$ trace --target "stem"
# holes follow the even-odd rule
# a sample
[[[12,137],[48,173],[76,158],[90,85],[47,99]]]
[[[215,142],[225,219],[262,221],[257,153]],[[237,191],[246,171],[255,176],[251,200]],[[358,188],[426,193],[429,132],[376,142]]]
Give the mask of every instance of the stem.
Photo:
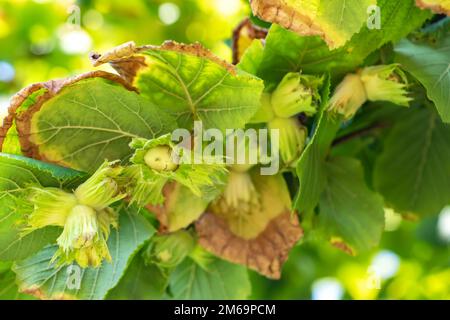
[[[347,134],[338,138],[333,141],[332,146],[335,146],[346,142],[352,139],[371,134],[374,131],[388,127],[389,126],[385,123],[376,123],[368,127],[364,128],[363,128]]]

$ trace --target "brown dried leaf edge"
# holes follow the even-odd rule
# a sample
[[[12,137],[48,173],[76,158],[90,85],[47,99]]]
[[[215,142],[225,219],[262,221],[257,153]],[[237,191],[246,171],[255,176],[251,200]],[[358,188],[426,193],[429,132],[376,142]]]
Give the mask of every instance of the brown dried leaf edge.
[[[90,53],[90,59],[93,66],[99,66],[108,62],[129,84],[132,84],[136,76],[141,69],[146,67],[145,58],[141,53],[147,51],[169,51],[192,55],[209,60],[223,67],[232,75],[236,75],[236,71],[235,67],[224,60],[220,59],[199,43],[188,44],[184,44],[173,41],[166,41],[161,46],[147,45],[137,47],[135,43],[131,41],[118,46],[102,54],[98,53]]]
[[[425,1],[421,0],[416,0],[416,4],[419,8],[424,9],[429,9],[434,12],[437,13],[444,14],[448,16],[450,16],[450,9],[448,8],[446,8],[439,4],[431,5],[433,4],[426,3],[426,0]]]
[[[98,66],[109,62],[116,70],[120,76],[103,71],[94,71],[79,75],[74,77],[33,84],[23,89],[12,98],[10,106],[8,110],[8,116],[4,119],[2,127],[0,129],[0,149],[7,134],[15,119],[22,151],[25,156],[31,157],[39,160],[48,161],[44,156],[39,153],[38,146],[34,145],[29,139],[31,118],[35,112],[39,111],[43,104],[50,99],[55,96],[65,87],[87,78],[101,77],[116,82],[131,91],[139,91],[132,84],[137,72],[142,68],[146,67],[145,61],[145,57],[138,53],[149,50],[162,51],[173,51],[205,58],[219,64],[228,70],[231,74],[235,75],[236,71],[234,66],[217,57],[198,43],[188,45],[179,43],[172,41],[166,41],[160,46],[146,45],[137,48],[134,42],[128,42],[118,46],[103,54],[91,53],[90,58],[93,65]],[[40,89],[46,90],[29,109],[19,115],[15,112],[29,96]]]
[[[54,97],[64,88],[82,80],[92,78],[103,78],[117,83],[121,85],[125,88],[131,91],[136,91],[133,87],[128,84],[124,79],[117,75],[103,71],[95,71],[82,74],[74,77],[33,84],[23,89],[12,97],[10,105],[8,109],[8,114],[3,121],[3,125],[0,129],[0,148],[2,148],[6,135],[15,120],[22,152],[26,156],[39,160],[48,161],[44,156],[40,154],[38,146],[33,143],[29,140],[30,135],[31,119],[34,114],[39,111],[44,103]],[[17,114],[17,110],[31,94],[41,89],[45,89],[44,93],[37,98],[35,103],[29,107],[26,111]]]
[[[256,238],[248,240],[242,239],[231,232],[226,222],[221,218],[211,213],[206,213],[196,222],[196,229],[199,239],[199,243],[206,249],[214,254],[232,262],[244,265],[272,279],[279,279],[281,275],[281,269],[288,256],[289,251],[303,235],[303,231],[299,224],[297,214],[286,211],[273,219],[268,223],[264,231],[259,234]]]
[[[293,31],[302,36],[320,36],[327,43],[329,47],[334,47],[333,41],[311,18],[306,15],[302,14],[289,6],[283,1],[277,0],[250,0],[251,7],[253,14],[266,21],[276,23],[289,30]]]

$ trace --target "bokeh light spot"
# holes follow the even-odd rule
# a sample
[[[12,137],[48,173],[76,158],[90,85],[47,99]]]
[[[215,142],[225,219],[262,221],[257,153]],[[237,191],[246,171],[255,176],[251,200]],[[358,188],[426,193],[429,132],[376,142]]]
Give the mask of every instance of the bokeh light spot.
[[[239,0],[214,0],[215,4],[215,7],[218,12],[223,15],[230,16],[235,14],[239,12],[241,5],[241,1]]]
[[[372,270],[382,279],[387,279],[393,277],[398,271],[400,264],[400,260],[398,256],[394,252],[387,250],[381,250],[373,259],[370,268]]]
[[[14,79],[15,75],[15,70],[13,66],[9,63],[5,61],[0,61],[0,81],[3,82],[10,82]]]
[[[60,44],[62,51],[68,54],[80,54],[87,53],[91,49],[92,43],[91,38],[88,33],[81,29],[75,28],[65,28],[59,33]]]
[[[337,279],[333,278],[323,278],[315,281],[312,286],[312,300],[340,300],[343,298],[344,292],[343,286],[341,284]]]
[[[438,222],[437,225],[437,231],[440,238],[445,242],[450,243],[450,207],[445,207],[442,211],[439,216]]]
[[[164,24],[169,25],[173,24],[178,21],[178,20],[180,16],[180,10],[179,8],[176,4],[168,2],[160,5],[158,10],[158,14],[160,19]]]

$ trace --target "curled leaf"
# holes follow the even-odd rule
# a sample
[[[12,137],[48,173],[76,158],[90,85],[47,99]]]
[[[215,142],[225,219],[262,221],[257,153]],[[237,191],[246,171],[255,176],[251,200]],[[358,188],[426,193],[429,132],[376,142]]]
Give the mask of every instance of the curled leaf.
[[[294,0],[250,0],[251,7],[254,14],[264,20],[276,23],[303,36],[321,36],[332,50],[342,46],[356,33],[360,30],[367,18],[367,8],[371,5],[377,4],[375,0],[332,0],[334,1],[322,0],[300,1]]]
[[[110,62],[114,69],[118,71],[121,76],[130,84],[136,75],[138,70],[146,66],[145,62],[145,58],[140,56],[134,56],[136,46],[134,42],[132,41],[120,45],[101,55],[95,52],[90,54],[90,58],[92,65],[96,67],[108,62]]]
[[[42,84],[34,84],[22,90],[11,99],[11,105],[9,109],[9,113],[3,120],[3,125],[0,129],[0,147],[2,152],[12,154],[21,155],[23,154],[19,138],[15,117],[23,113],[30,107],[35,104],[37,99],[47,91],[39,85]]]
[[[249,18],[245,18],[233,31],[233,43],[232,47],[233,51],[233,64],[237,65],[240,61],[244,53],[251,45],[253,40],[257,39],[262,40],[267,36],[268,30],[257,26],[252,23]]]

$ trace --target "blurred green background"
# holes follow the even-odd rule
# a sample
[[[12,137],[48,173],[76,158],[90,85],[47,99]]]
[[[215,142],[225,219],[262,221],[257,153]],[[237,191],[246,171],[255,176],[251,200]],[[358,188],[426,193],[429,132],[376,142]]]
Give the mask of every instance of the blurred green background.
[[[78,1],[60,0],[56,1],[42,0],[0,0],[0,116],[4,115],[11,95],[28,84],[80,73],[93,69],[89,64],[88,53],[93,50],[101,52],[127,41],[133,40],[138,44],[159,44],[167,39],[190,43],[198,40],[221,58],[231,61],[230,37],[233,29],[250,11],[247,0],[82,0]],[[357,257],[351,257],[310,236],[291,253],[280,281],[271,281],[252,273],[253,291],[252,298],[265,299],[450,299],[450,207],[437,216],[420,221],[402,221],[399,215],[386,209],[386,229],[381,246],[377,249]]]

